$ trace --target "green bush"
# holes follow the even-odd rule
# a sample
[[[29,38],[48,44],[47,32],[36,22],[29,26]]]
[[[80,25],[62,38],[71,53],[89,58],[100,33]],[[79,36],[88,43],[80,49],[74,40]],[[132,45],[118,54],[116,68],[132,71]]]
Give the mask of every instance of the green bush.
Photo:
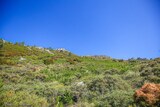
[[[66,91],[59,93],[59,94],[56,99],[57,105],[59,107],[61,104],[61,106],[69,104],[72,104],[73,102],[73,97],[72,93],[68,91]]]
[[[3,97],[2,94],[4,90],[3,89],[3,82],[1,78],[0,79],[0,99],[4,98]],[[1,102],[0,100],[0,106],[4,105],[3,104],[2,100]]]
[[[127,91],[120,90],[116,90],[112,92],[107,94],[105,98],[102,100],[107,100],[110,106],[113,107],[127,107],[131,105],[133,105],[134,101],[133,98],[133,94],[134,94],[133,90]]]
[[[0,57],[0,65],[5,65],[3,64],[9,65],[13,65],[17,64],[15,61],[8,58],[2,57]]]
[[[101,78],[97,78],[93,79],[89,84],[88,82],[88,89],[92,91],[97,92],[99,94],[103,94],[107,92],[110,92],[114,90],[127,90],[131,88],[129,85],[130,84],[128,84],[118,75],[107,75]]]
[[[79,58],[73,57],[72,58],[68,58],[67,61],[68,62],[71,64],[75,64],[82,61],[79,60]]]
[[[25,106],[40,107],[48,107],[48,104],[46,99],[44,98],[38,97],[37,95],[29,93],[30,92],[24,91],[17,92],[11,91],[7,91],[3,96],[2,102],[3,100],[3,104],[5,107],[8,106],[16,107]]]
[[[43,61],[45,65],[54,64],[54,60],[51,58],[50,58],[43,60]]]

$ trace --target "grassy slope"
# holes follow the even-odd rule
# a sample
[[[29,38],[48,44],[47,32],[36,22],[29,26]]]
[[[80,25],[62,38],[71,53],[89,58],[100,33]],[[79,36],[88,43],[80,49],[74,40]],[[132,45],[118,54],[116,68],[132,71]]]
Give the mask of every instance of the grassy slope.
[[[119,60],[106,57],[99,56],[95,57],[88,56],[81,57],[73,54],[67,51],[50,50],[51,53],[43,49],[39,49],[35,47],[24,46],[23,44],[14,44],[7,42],[1,45],[0,68],[0,87],[2,83],[3,85],[0,91],[2,90],[0,97],[1,98],[0,105],[3,106],[8,106],[10,105],[14,107],[21,106],[46,107],[48,106],[53,107],[53,106],[60,107],[66,106],[70,107],[74,106],[79,107],[90,107],[94,106],[99,107],[125,107],[132,106],[134,107],[139,105],[134,102],[133,95],[135,90],[140,87],[146,82],[160,83],[160,59],[148,60]],[[23,58],[25,60],[19,60]]]

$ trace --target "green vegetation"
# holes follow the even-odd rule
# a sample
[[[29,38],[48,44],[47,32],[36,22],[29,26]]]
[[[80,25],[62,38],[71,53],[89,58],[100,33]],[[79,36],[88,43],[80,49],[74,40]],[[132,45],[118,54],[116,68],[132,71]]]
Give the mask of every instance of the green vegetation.
[[[150,82],[160,84],[160,58],[150,60],[138,58],[139,59],[119,60],[104,56],[78,56],[67,51],[61,50],[56,50],[44,48],[40,48],[33,46],[25,46],[23,42],[14,44],[9,42],[5,42],[2,40],[0,40],[0,102],[0,106],[5,107],[58,107],[140,107],[140,104],[134,101],[133,96],[136,90],[140,88],[144,83]],[[144,107],[147,107],[147,104],[143,103]]]

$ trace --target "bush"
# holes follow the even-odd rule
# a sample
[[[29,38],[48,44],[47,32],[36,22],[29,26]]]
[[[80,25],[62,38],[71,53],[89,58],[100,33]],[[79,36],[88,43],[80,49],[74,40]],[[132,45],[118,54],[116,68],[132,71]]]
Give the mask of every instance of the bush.
[[[145,78],[146,81],[149,82],[160,83],[160,77],[159,79],[160,75],[160,68],[158,67],[146,67],[145,69],[144,67],[142,71],[140,71],[140,75]]]
[[[106,75],[106,76],[99,78],[94,79],[89,83],[88,84],[88,89],[97,93],[98,94],[102,94],[113,91],[114,90],[129,90],[131,88],[120,76],[116,75]]]
[[[72,96],[71,92],[67,91],[66,91],[59,93],[59,94],[56,99],[57,105],[58,106],[60,106],[61,104],[61,106],[69,104],[72,104],[73,102],[73,94]]]
[[[68,58],[67,61],[68,62],[71,64],[75,64],[79,62],[82,62],[77,58],[73,58],[75,57],[72,58]]]
[[[69,107],[95,107],[95,104],[94,103],[82,102],[77,102],[79,103],[76,103],[72,106]],[[107,105],[106,107],[108,107]],[[104,106],[103,105],[103,107],[104,107]]]
[[[9,106],[16,107],[25,106],[40,107],[48,107],[48,104],[46,99],[45,98],[41,98],[37,96],[34,94],[29,93],[26,91],[15,92],[13,91],[9,91],[7,92],[3,95],[3,99],[2,99],[4,107],[5,106]]]
[[[117,74],[121,74],[123,72],[121,72],[116,69],[110,69],[112,70],[108,70],[104,72],[105,75],[109,75],[107,74],[112,75]]]
[[[110,106],[113,107],[128,107],[128,106],[133,104],[134,100],[133,99],[133,91],[131,90],[129,91],[117,90],[115,91],[114,91],[110,93],[108,93],[104,99],[105,100],[107,100]]]
[[[71,85],[71,90],[73,94],[73,100],[74,102],[78,102],[80,100],[85,100],[85,98],[90,99],[91,96],[88,89],[87,90],[87,85],[85,83],[81,82],[77,82]]]
[[[127,82],[129,82],[127,83],[131,85],[133,89],[140,88],[144,83],[144,78],[139,75],[141,74],[137,71],[129,71],[125,72],[122,76],[122,78]]]
[[[45,65],[54,64],[54,60],[51,58],[47,58],[49,59],[46,59],[43,61]]]
[[[2,96],[3,90],[4,92],[3,87],[3,82],[1,78],[0,79],[0,99],[4,98]],[[0,106],[4,105],[3,104],[2,100],[1,102],[0,100]]]
[[[43,81],[48,77],[44,74],[38,74],[34,77],[37,79],[41,81]]]
[[[141,107],[159,107],[160,105],[160,84],[148,83],[144,84],[140,89],[136,90],[136,91],[134,95],[134,99],[138,106],[139,105]]]
[[[0,57],[0,65],[5,65],[3,64],[9,65],[13,65],[18,64],[16,62],[10,59],[2,57]]]

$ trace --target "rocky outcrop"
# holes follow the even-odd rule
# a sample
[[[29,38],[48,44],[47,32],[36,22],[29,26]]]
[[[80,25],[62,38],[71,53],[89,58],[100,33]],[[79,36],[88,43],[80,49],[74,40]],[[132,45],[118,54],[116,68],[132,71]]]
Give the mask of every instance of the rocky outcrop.
[[[61,52],[65,52],[68,51],[64,48],[58,48],[57,51]]]
[[[136,91],[134,95],[135,101],[136,102],[139,104],[144,104],[140,106],[156,107],[159,107],[160,105],[160,84],[148,83],[144,84],[140,89],[136,90]]]

